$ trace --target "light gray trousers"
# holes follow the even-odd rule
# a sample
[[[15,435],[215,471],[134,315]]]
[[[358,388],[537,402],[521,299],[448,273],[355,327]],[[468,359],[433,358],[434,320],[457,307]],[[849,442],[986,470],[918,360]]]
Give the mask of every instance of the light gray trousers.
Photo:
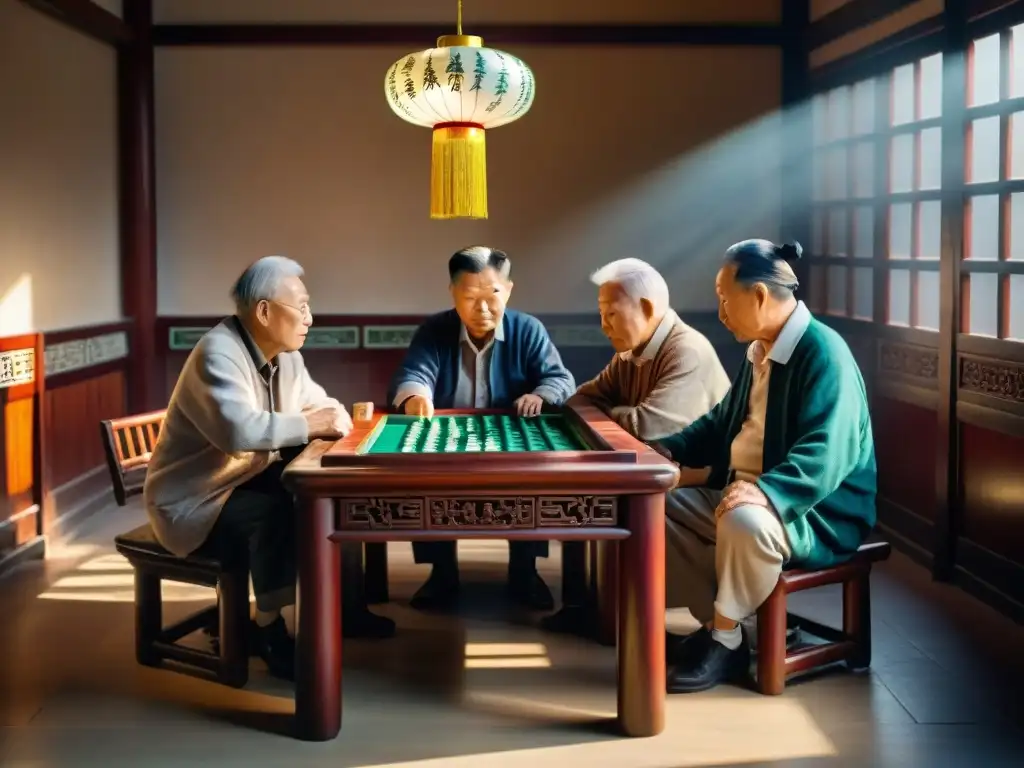
[[[716,522],[715,511],[723,492],[704,488],[677,488],[666,495],[666,608],[686,608],[702,624],[710,624],[716,612],[726,618],[742,622],[753,615],[775,588],[783,566],[790,556],[791,550],[782,524],[774,511],[762,506],[744,505],[733,509]]]

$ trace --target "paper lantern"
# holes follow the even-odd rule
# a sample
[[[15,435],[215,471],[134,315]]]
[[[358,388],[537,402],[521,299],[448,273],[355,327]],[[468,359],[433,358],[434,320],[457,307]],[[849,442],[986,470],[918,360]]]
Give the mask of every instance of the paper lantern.
[[[461,34],[461,9],[458,34],[439,37],[436,47],[406,56],[393,64],[386,73],[385,88],[389,105],[396,115],[412,124],[433,129],[430,211],[432,219],[472,218],[485,219],[487,214],[485,130],[508,124],[527,113],[534,100],[534,77],[528,66],[518,58],[505,52],[483,47],[483,38]]]

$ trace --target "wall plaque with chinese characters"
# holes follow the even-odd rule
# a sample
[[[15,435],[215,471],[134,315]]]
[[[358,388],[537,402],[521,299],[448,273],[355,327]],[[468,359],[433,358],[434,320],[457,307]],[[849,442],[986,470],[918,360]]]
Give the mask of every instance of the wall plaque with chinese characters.
[[[34,349],[29,348],[4,352],[0,352],[0,388],[5,388],[34,381]]]

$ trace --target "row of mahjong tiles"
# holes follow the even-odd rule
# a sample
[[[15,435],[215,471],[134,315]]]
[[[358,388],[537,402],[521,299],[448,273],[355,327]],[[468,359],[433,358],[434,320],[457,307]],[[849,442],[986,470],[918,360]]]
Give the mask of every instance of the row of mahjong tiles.
[[[577,449],[576,441],[560,427],[562,417],[548,417],[522,418],[503,415],[460,416],[441,416],[430,419],[418,419],[411,422],[402,440],[399,451],[403,453],[541,451],[553,450],[558,451]]]

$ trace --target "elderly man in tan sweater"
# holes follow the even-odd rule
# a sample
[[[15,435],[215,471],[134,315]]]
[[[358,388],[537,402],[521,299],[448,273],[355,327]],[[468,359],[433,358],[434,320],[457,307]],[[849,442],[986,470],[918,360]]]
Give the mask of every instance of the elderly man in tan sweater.
[[[705,336],[682,321],[670,307],[668,285],[656,269],[639,259],[627,258],[610,263],[592,275],[591,281],[599,286],[598,301],[603,331],[617,353],[599,375],[581,386],[569,403],[581,401],[596,405],[633,436],[643,441],[657,440],[677,433],[712,409],[729,391],[730,381],[714,348]],[[589,620],[581,603],[586,598],[570,596],[573,588],[563,591],[563,609],[543,621],[546,630],[558,632],[584,632]],[[684,469],[684,483],[701,483],[707,478],[705,470]]]
[[[603,410],[628,432],[642,441],[656,440],[678,432],[706,413],[723,398],[730,386],[730,381],[712,345],[705,336],[682,321],[669,305],[669,290],[664,278],[650,265],[638,259],[627,258],[611,263],[596,272],[590,279],[599,286],[598,301],[603,331],[617,353],[597,377],[579,387],[576,397],[586,399]]]

